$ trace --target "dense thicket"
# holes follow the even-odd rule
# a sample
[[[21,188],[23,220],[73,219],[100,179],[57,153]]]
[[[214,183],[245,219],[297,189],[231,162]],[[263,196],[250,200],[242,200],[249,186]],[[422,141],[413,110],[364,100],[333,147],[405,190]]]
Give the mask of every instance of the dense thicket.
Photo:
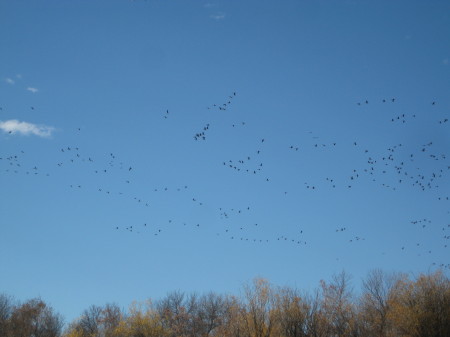
[[[56,337],[61,336],[61,332],[63,327],[63,320],[60,314],[54,313],[52,308],[39,299],[32,299],[21,304],[15,303],[13,299],[5,295],[0,294],[0,337]]]
[[[6,295],[0,295],[0,336],[11,337],[168,337],[205,337],[210,336],[233,337],[386,337],[394,336],[415,337],[450,337],[450,280],[440,271],[430,274],[417,276],[413,279],[404,274],[390,274],[375,269],[363,280],[361,291],[357,297],[354,293],[347,276],[344,272],[333,277],[329,282],[321,281],[319,289],[309,294],[292,288],[274,286],[264,279],[258,278],[243,288],[240,296],[225,295],[210,293],[202,295],[173,292],[160,300],[133,303],[126,312],[113,303],[98,307],[94,305],[83,311],[80,317],[66,326],[64,331],[61,317],[40,299],[33,299],[19,305]]]

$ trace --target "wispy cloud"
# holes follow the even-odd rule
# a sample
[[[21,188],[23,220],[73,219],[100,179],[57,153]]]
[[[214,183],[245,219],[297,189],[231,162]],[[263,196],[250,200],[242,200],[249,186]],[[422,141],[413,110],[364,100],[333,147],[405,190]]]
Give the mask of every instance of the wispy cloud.
[[[9,78],[5,78],[5,82],[12,85],[13,84],[15,84],[15,81],[13,79]]]
[[[207,8],[211,8],[217,5],[213,4],[215,3],[208,3],[204,4],[204,7]]]
[[[210,14],[210,18],[214,19],[215,20],[223,20],[225,17],[225,13],[219,13],[211,15]]]
[[[15,120],[8,120],[6,121],[0,121],[0,130],[3,130],[3,132],[11,134],[34,135],[41,137],[50,137],[55,128],[43,125],[38,125],[26,122]]]
[[[37,93],[39,90],[37,88],[31,87],[27,87],[27,89],[25,89],[33,93]]]
[[[446,65],[450,64],[449,63],[449,59],[447,58],[443,60],[443,64]]]

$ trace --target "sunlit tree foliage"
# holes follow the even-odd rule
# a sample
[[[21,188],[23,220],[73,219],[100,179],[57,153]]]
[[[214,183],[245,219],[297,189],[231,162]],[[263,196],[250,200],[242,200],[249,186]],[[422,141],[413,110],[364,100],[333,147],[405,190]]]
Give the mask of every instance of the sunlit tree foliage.
[[[134,302],[127,310],[122,310],[115,304],[100,306],[93,305],[82,312],[80,316],[63,329],[63,320],[50,306],[40,299],[32,299],[20,304],[7,294],[0,294],[0,337],[7,337],[291,337],[450,337],[450,279],[441,271],[419,275],[414,278],[404,274],[388,273],[378,269],[370,272],[362,281],[360,294],[355,294],[349,275],[344,272],[334,275],[330,281],[322,281],[317,289],[309,293],[289,287],[279,287],[262,278],[257,278],[244,286],[240,295],[222,295],[211,292],[204,294],[188,294],[178,291],[169,293],[157,301]]]

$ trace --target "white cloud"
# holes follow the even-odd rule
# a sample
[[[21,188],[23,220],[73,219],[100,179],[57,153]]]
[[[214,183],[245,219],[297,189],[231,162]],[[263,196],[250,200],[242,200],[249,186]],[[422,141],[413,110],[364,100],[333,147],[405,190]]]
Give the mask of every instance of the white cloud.
[[[20,74],[16,74],[16,76],[18,79],[22,79],[22,75]]]
[[[31,87],[27,87],[27,90],[33,93],[37,93],[39,90],[37,88]]]
[[[13,79],[9,78],[5,78],[5,82],[12,85],[13,84],[15,84],[15,81]]]
[[[16,120],[8,120],[6,121],[0,121],[0,129],[4,131],[5,133],[14,134],[18,133],[24,135],[35,135],[41,137],[50,137],[55,128],[49,126],[32,124],[32,123],[23,122]]]
[[[447,58],[443,60],[443,64],[446,65],[450,64],[449,63],[449,59]]]
[[[207,3],[203,6],[206,8],[211,8],[215,6],[215,4],[211,3]]]
[[[217,13],[219,14],[210,15],[210,19],[211,18],[215,20],[223,20],[225,17],[225,13]]]

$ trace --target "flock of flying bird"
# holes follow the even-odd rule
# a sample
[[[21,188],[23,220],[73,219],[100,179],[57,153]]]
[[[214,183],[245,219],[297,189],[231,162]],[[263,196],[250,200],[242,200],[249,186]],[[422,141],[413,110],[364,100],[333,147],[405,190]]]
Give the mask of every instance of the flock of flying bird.
[[[342,146],[351,147],[365,158],[361,168],[355,168],[348,172],[347,177],[337,177],[327,176],[320,180],[304,182],[304,188],[315,193],[322,190],[343,188],[350,189],[361,179],[367,179],[381,187],[390,189],[394,191],[404,185],[408,185],[422,192],[439,189],[439,182],[446,177],[450,171],[450,164],[447,159],[447,155],[437,148],[432,140],[414,148],[401,143],[395,144],[385,149],[383,153],[374,153],[356,141],[346,144],[337,141],[319,142],[319,138],[310,131],[312,143],[306,144],[286,144],[286,150],[295,155],[301,155],[303,150],[324,151]],[[143,207],[152,207],[152,198],[134,195],[127,192],[126,186],[134,182],[134,167],[119,160],[115,154],[110,152],[105,154],[100,158],[85,153],[76,145],[68,145],[55,150],[55,159],[58,152],[59,160],[53,163],[54,168],[63,169],[71,165],[78,165],[93,175],[107,175],[112,173],[122,178],[123,190],[114,190],[106,186],[89,187],[91,191],[105,196],[113,195],[125,198]],[[217,231],[216,235],[232,240],[264,244],[274,241],[304,246],[308,244],[304,236],[303,229],[299,229],[297,236],[281,235],[271,238],[248,235],[247,227],[258,228],[258,222],[234,227],[230,223],[232,219],[253,212],[250,204],[239,208],[217,207],[217,214],[225,224],[222,230]],[[225,159],[219,164],[226,169],[242,174],[262,175],[265,182],[271,181],[264,171],[263,155],[266,138],[259,138],[259,146],[247,155],[240,158]],[[0,154],[0,167],[3,173],[52,176],[51,168],[41,169],[41,165],[28,165],[22,160],[27,156],[23,150],[18,153],[10,154]],[[112,225],[113,230],[139,234],[151,233],[155,237],[163,234],[166,226],[173,226],[175,221],[168,218],[166,224],[156,225],[144,221],[140,224]],[[180,193],[185,200],[191,202],[197,207],[203,207],[205,203],[192,194],[188,185],[178,186],[155,186],[150,189],[152,193]],[[238,93],[233,92],[221,103],[212,104],[206,108],[212,112],[227,113]],[[211,123],[205,123],[200,130],[193,133],[193,141],[208,141]],[[411,119],[417,118],[417,114],[410,115],[403,113],[391,117],[389,122],[405,124]],[[424,229],[433,222],[427,218],[409,221],[413,225],[418,225]],[[450,224],[442,227],[445,249],[450,238]],[[349,243],[367,240],[353,233],[346,238]],[[81,190],[86,188],[83,184],[73,182],[67,185],[68,189]],[[181,222],[179,225],[198,229],[204,225],[200,223],[189,223]],[[449,195],[439,195],[437,202],[446,202],[450,210]],[[431,170],[422,169],[421,165],[424,161],[433,163]],[[335,229],[335,233],[348,233],[348,228],[341,226]],[[395,98],[380,100],[384,104],[393,104],[397,102]],[[433,262],[434,265],[450,269],[450,264],[446,263]],[[246,126],[246,122],[240,121],[231,125],[231,127]],[[370,103],[367,99],[356,104],[362,108]],[[441,125],[448,123],[448,118],[442,118],[435,123]],[[162,115],[164,120],[168,119],[171,115],[168,109]],[[82,128],[77,128],[75,132],[82,135]],[[398,249],[405,250],[405,246],[401,245]],[[430,106],[435,106],[437,102],[432,102]],[[289,191],[283,191],[286,196]]]

